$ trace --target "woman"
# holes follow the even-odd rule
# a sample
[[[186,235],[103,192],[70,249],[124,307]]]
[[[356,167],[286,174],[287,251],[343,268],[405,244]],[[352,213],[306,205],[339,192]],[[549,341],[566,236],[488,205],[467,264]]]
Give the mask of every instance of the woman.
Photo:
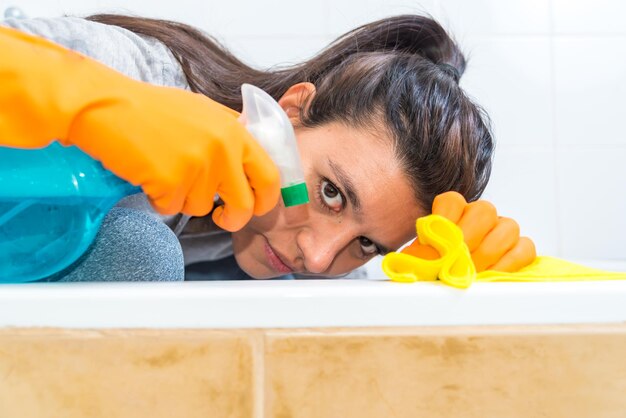
[[[130,147],[107,149],[108,138],[118,136],[117,127],[125,127],[124,113],[134,115],[133,110],[117,111],[72,123],[69,136],[86,137],[96,129],[104,139],[70,141],[100,160],[117,175],[142,186],[154,207],[161,213],[183,212],[196,218],[179,214],[162,217],[177,237],[178,242],[154,225],[131,232],[129,226],[146,225],[151,221],[136,209],[149,208],[143,196],[129,198],[110,214],[91,253],[55,278],[63,280],[97,279],[102,274],[108,279],[149,280],[164,276],[150,251],[133,265],[124,254],[153,248],[145,230],[155,231],[163,245],[180,242],[188,278],[235,277],[271,278],[289,274],[331,277],[350,273],[374,256],[395,250],[415,236],[414,219],[429,213],[435,196],[454,190],[472,202],[482,194],[490,174],[493,144],[485,114],[464,93],[457,83],[466,66],[463,55],[439,24],[429,18],[411,15],[382,19],[347,33],[310,60],[293,67],[263,72],[246,66],[201,32],[180,23],[113,15],[96,15],[85,20],[76,18],[4,21],[5,25],[41,36],[91,57],[140,81],[195,91],[230,109],[241,112],[240,85],[245,82],[262,88],[279,101],[295,128],[312,203],[308,205],[287,209],[277,204],[276,168],[248,136],[232,123],[236,116],[220,106],[172,101],[165,94],[171,113],[180,114],[203,106],[204,116],[196,112],[191,119],[210,118],[212,127],[228,127],[210,138],[221,145],[229,138],[237,139],[206,154],[201,175],[184,177],[183,187],[165,187],[180,184],[179,178],[168,179],[153,173],[154,166],[169,160],[167,172],[194,171],[161,153],[177,145],[149,142],[167,126],[159,117],[152,132],[135,134]],[[158,95],[125,83],[118,96],[145,96],[146,115],[163,114]],[[521,242],[516,226],[506,229],[506,250],[511,250]],[[498,222],[494,209],[480,205],[493,221],[477,240],[476,248]],[[211,197],[216,190],[225,203],[208,216],[214,203]],[[182,268],[167,272],[168,279],[182,279]],[[119,163],[121,151],[128,148],[130,163]],[[87,105],[111,101],[108,92]],[[129,129],[146,129],[133,119]],[[192,199],[196,189],[203,191],[202,198]],[[182,149],[191,139],[181,135]],[[500,254],[485,268],[496,263],[504,254]],[[109,84],[117,85],[113,77],[105,78]],[[125,220],[115,226],[115,217]]]

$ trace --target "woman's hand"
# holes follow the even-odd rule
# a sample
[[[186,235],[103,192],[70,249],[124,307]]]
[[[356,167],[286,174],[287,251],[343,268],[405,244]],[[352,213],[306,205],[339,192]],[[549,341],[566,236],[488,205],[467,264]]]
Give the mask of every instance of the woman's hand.
[[[95,106],[75,117],[66,141],[76,145],[101,162],[107,168],[119,176],[142,187],[156,209],[163,214],[182,212],[195,216],[205,215],[212,210],[216,192],[225,204],[213,210],[213,220],[223,229],[234,231],[244,226],[252,216],[267,213],[276,205],[280,193],[279,172],[269,156],[237,119],[237,113],[202,95],[171,88],[158,87],[142,83],[128,83],[123,97],[102,106]]]
[[[433,203],[432,213],[443,216],[457,224],[464,234],[464,240],[468,247],[477,271],[492,270],[514,272],[530,264],[536,258],[536,252],[534,244],[528,237],[520,237],[519,225],[512,219],[498,216],[495,207],[490,203],[483,200],[467,203],[463,196],[456,192],[447,192],[437,196]],[[432,247],[420,244],[418,240],[401,251],[421,258],[430,259],[438,258],[439,254]]]
[[[93,60],[41,38],[7,28],[0,28],[0,48],[3,58],[0,64],[0,143],[9,146],[28,148],[43,147],[56,138],[65,145],[76,145],[121,178],[142,187],[156,209],[163,214],[182,212],[197,217],[211,212],[216,192],[226,204],[213,212],[213,218],[218,226],[231,231],[242,228],[253,215],[263,215],[276,205],[280,194],[279,171],[269,157],[237,119],[237,113],[202,95],[178,89],[156,86],[133,80]]]

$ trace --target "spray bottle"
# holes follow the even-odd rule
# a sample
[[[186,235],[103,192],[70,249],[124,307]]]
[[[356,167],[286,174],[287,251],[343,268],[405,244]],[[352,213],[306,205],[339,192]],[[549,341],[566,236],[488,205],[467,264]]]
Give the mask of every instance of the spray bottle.
[[[16,283],[40,280],[63,270],[85,253],[93,241],[106,214],[122,197],[141,192],[140,188],[132,185],[116,176],[75,146],[65,147],[55,142],[45,148],[36,150],[0,147],[0,283]],[[242,89],[244,109],[241,120],[273,159],[281,172],[281,189],[285,207],[309,202],[293,129],[286,115],[275,101],[263,91],[250,85],[244,85]]]
[[[242,84],[243,109],[240,120],[270,156],[279,169],[281,182],[281,193],[284,205],[288,207],[308,203],[309,199],[293,127],[286,114],[277,102],[263,90],[249,84]]]

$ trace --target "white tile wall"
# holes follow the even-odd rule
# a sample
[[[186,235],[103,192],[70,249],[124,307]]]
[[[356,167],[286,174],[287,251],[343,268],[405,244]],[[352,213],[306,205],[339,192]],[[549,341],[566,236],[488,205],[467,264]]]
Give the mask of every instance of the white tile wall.
[[[221,34],[227,36],[283,36],[284,38],[318,36],[327,34],[327,2],[323,0],[318,3],[304,3],[299,1],[279,0],[265,0],[259,1],[249,0],[247,1],[210,1],[205,3],[212,5],[211,10],[213,27],[208,29],[212,29]]]
[[[259,68],[268,68],[276,66],[297,64],[313,56],[331,42],[333,38],[329,36],[312,36],[303,38],[269,37],[224,37],[223,42],[234,54],[245,62]]]
[[[580,34],[596,36],[603,34],[626,34],[626,24],[625,20],[626,12],[626,2],[623,0],[553,0],[554,20],[554,32],[558,34]]]
[[[626,147],[600,147],[586,146],[576,149],[560,150],[557,158],[560,195],[560,223],[563,252],[567,257],[584,259],[626,260]]]
[[[90,0],[86,1],[80,0],[0,0],[0,7],[19,7],[28,17],[34,17],[67,15],[82,16],[98,13],[118,13],[183,21],[198,26],[206,26],[206,17],[210,16],[209,11],[210,3],[196,0],[178,0],[174,2],[161,2],[157,5],[145,0]]]
[[[469,58],[467,70],[460,83],[472,97],[486,109],[492,121],[498,145],[519,145],[551,147],[553,142],[553,111],[551,85],[551,59],[550,40],[546,37],[537,36],[509,37],[492,36],[487,38],[483,37],[469,37],[463,42],[464,50]]]
[[[596,145],[617,145],[626,146],[626,130],[624,126],[626,115],[626,35],[620,36],[586,37],[559,36],[554,41],[555,86],[556,98],[556,137],[559,145],[566,146],[575,144]]]
[[[314,53],[334,37],[362,23],[397,13],[427,12],[440,19],[453,33],[470,56],[469,67],[462,84],[476,100],[487,108],[494,122],[498,145],[493,176],[485,196],[494,201],[502,214],[519,220],[523,232],[533,237],[542,253],[585,260],[593,258],[626,260],[626,130],[623,126],[626,115],[626,2],[622,0],[323,0],[307,3],[284,0],[244,0],[228,2],[213,0],[180,0],[173,2],[142,0],[0,0],[0,8],[16,3],[31,15],[52,15],[64,12],[81,14],[104,10],[129,11],[136,14],[164,17],[191,23],[215,34],[247,61],[261,67],[301,60]]]
[[[541,34],[546,35],[550,33],[550,7],[549,0],[440,0],[440,20],[458,37],[469,35],[510,35],[515,34],[534,35]]]
[[[388,16],[402,14],[436,14],[437,8],[437,0],[415,0],[411,1],[393,0],[329,0],[328,11],[328,27],[330,34],[337,36],[342,34],[360,25]]]

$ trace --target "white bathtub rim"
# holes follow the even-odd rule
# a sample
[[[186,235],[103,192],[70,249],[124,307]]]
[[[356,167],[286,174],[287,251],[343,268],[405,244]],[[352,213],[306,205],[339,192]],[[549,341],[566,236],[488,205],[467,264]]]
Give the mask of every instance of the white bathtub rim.
[[[331,280],[298,281],[189,282],[183,283],[59,283],[12,285],[0,285],[0,327],[123,328],[276,328],[488,325],[621,323],[626,322],[626,281],[547,283],[477,283],[467,290],[460,290],[436,283],[403,284],[377,281]]]

